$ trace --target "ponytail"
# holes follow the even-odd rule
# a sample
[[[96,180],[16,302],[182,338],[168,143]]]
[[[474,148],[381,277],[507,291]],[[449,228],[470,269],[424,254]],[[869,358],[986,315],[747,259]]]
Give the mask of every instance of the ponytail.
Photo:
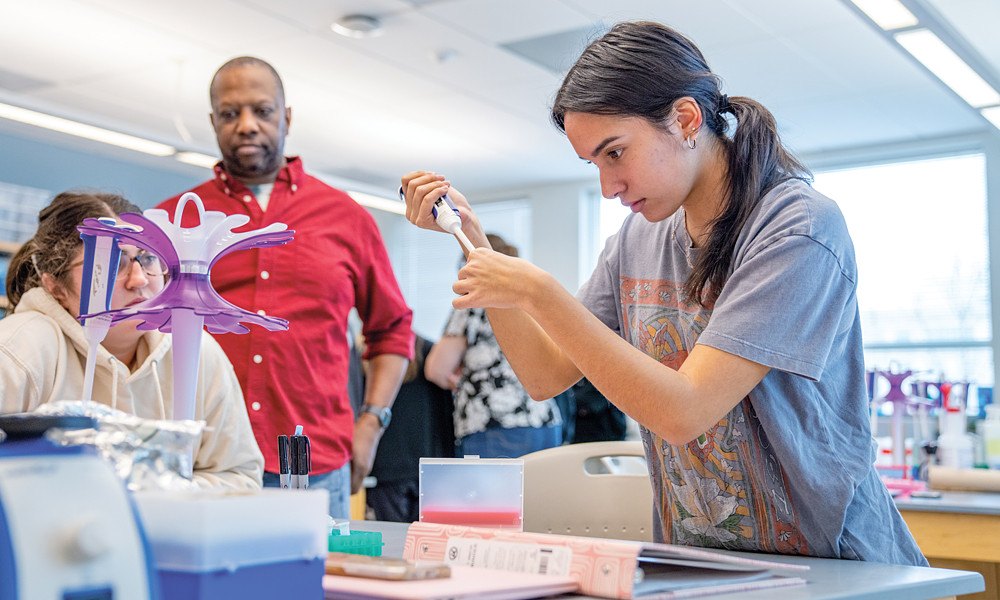
[[[22,295],[30,288],[40,286],[41,282],[40,274],[32,260],[36,247],[34,237],[23,244],[21,246],[11,259],[8,268],[5,285],[7,300],[10,306],[10,310],[14,309],[20,301]]]
[[[724,128],[716,133],[727,154],[727,195],[721,214],[712,221],[708,240],[684,286],[685,294],[703,304],[712,303],[718,298],[730,271],[738,235],[764,196],[777,185],[789,179],[808,180],[811,176],[807,168],[781,145],[773,115],[763,106],[748,97],[729,97],[722,95],[718,111],[732,112],[738,124],[731,139],[726,138]]]

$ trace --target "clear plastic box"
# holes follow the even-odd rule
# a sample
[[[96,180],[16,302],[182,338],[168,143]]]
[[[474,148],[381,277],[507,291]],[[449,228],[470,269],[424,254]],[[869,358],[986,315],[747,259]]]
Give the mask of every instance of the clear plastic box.
[[[483,459],[476,457],[460,458],[421,458],[419,464],[419,503],[420,521],[470,526],[521,530],[523,525],[523,459]]]

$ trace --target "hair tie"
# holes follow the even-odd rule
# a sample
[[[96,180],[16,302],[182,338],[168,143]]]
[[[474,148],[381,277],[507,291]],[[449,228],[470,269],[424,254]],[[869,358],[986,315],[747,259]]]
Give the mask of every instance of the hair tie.
[[[729,100],[728,95],[722,94],[719,102],[717,110],[717,114],[721,115],[727,113],[731,113],[735,115],[735,113]]]

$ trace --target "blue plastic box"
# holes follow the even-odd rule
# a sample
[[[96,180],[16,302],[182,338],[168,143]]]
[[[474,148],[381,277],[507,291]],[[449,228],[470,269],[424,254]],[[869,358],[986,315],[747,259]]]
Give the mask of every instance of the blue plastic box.
[[[193,573],[164,570],[157,570],[160,580],[161,600],[260,598],[277,599],[283,598],[308,599],[322,599],[324,595],[321,582],[324,574],[324,559],[315,559],[310,561],[294,561],[242,567],[232,571],[227,570]]]

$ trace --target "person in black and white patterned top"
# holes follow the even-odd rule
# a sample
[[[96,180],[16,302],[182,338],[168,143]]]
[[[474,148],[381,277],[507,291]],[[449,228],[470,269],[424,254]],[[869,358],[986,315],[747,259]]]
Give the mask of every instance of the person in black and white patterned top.
[[[560,445],[562,438],[562,417],[553,398],[537,402],[531,399],[518,380],[495,338],[484,309],[452,310],[440,341],[433,347],[426,360],[425,377],[440,386],[454,391],[456,456],[477,455],[483,458],[518,457],[531,452]],[[511,256],[518,256],[517,249],[495,234],[488,234],[492,248]]]

